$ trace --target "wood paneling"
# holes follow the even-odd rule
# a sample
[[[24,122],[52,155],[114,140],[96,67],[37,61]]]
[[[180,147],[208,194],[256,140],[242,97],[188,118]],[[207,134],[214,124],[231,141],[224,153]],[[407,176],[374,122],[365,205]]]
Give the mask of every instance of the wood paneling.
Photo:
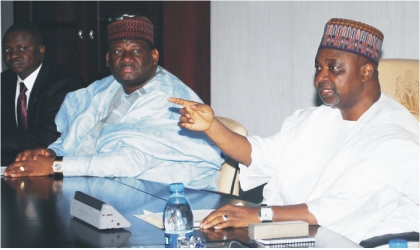
[[[168,70],[178,77],[198,93],[205,103],[210,104],[210,2],[196,2],[188,1],[181,4],[178,2],[164,2],[163,9],[163,30],[164,36],[163,45],[163,49],[165,53],[163,64]]]
[[[108,48],[106,28],[109,23],[124,14],[133,14],[147,16],[155,24],[155,46],[160,52],[159,64],[167,69],[179,78],[195,91],[206,103],[210,103],[210,2],[191,2],[133,1],[14,1],[14,22],[25,21],[31,21],[39,25],[43,34],[46,47],[46,60],[58,62],[76,72],[89,83],[111,74],[105,64],[105,56]],[[88,36],[93,30],[93,40]],[[83,38],[78,37],[81,30]]]

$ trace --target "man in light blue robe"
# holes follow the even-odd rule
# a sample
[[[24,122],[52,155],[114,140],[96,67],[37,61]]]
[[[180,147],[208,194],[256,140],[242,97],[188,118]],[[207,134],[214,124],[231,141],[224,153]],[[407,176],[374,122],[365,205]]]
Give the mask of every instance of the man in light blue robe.
[[[166,183],[181,182],[190,188],[217,190],[219,171],[224,160],[221,151],[204,134],[180,128],[177,124],[180,116],[176,105],[166,102],[169,96],[179,96],[186,99],[202,102],[200,98],[187,86],[165,69],[157,65],[159,54],[153,46],[153,24],[145,17],[123,17],[125,18],[110,24],[108,28],[108,36],[109,50],[106,57],[107,66],[111,69],[112,75],[96,82],[85,88],[68,94],[55,119],[61,137],[46,149],[26,150],[18,156],[17,161],[7,168],[4,175],[13,177],[24,176],[37,176],[61,173],[65,176],[133,177]]]

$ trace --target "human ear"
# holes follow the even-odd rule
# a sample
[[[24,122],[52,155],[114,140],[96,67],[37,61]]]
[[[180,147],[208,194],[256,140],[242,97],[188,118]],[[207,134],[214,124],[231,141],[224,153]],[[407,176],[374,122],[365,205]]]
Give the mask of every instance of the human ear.
[[[159,53],[157,49],[155,48],[154,48],[151,53],[152,53],[152,57],[153,59],[154,65],[157,65],[159,58]]]
[[[43,55],[44,57],[45,51],[45,46],[44,45],[40,45],[39,47],[39,51],[42,57]]]
[[[109,62],[109,52],[107,52],[106,57],[106,66],[109,67],[108,60]]]
[[[368,82],[372,77],[374,73],[374,66],[370,63],[369,62],[367,63],[361,67],[361,71],[362,81],[364,82]]]

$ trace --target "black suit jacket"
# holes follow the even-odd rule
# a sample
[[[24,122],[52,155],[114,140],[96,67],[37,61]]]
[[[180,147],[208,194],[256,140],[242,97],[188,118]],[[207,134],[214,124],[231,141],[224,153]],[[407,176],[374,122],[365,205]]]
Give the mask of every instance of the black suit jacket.
[[[6,70],[1,73],[1,143],[2,153],[1,166],[8,165],[14,161],[16,154],[26,149],[30,149],[42,147],[46,147],[57,139],[61,135],[57,130],[54,120],[56,115],[67,93],[86,86],[81,77],[74,73],[57,64],[49,64],[44,62],[34,83],[28,102],[28,130],[25,132],[18,131],[15,113],[17,75],[10,70]]]

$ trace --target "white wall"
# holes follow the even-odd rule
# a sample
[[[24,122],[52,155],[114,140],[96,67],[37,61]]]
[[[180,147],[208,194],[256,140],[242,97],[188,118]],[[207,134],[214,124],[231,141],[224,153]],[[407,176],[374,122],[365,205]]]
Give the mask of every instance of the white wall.
[[[336,17],[357,20],[376,27],[384,33],[384,41],[382,58],[400,58],[419,59],[419,2],[382,1],[370,2],[354,1],[320,2],[260,2],[232,2],[212,1],[211,6],[211,103],[216,115],[229,117],[238,121],[245,126],[250,134],[269,136],[279,131],[284,118],[298,109],[316,105],[316,94],[313,86],[314,60],[325,24],[331,18]]]

